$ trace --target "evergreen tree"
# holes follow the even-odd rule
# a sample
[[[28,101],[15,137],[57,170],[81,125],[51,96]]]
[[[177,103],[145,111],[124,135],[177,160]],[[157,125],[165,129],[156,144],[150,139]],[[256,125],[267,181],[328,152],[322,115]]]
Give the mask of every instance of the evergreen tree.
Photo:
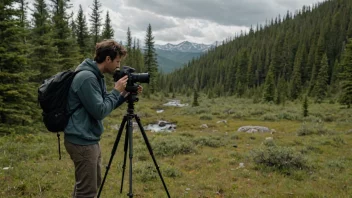
[[[90,57],[92,56],[89,49],[90,45],[90,40],[87,22],[81,5],[79,5],[79,10],[76,19],[75,24],[76,22],[76,30],[75,35],[76,33],[76,39],[79,49],[81,57],[81,58]]]
[[[352,103],[352,39],[350,39],[348,45],[347,43],[346,48],[344,52],[343,53],[343,57],[340,68],[343,68],[343,72],[340,74],[340,78],[342,87],[342,93],[340,97],[340,101],[338,101],[342,104],[347,105],[347,106],[349,109]]]
[[[27,82],[31,76],[29,69],[25,52],[27,47],[23,42],[24,27],[21,19],[25,18],[20,14],[24,14],[15,0],[8,0],[0,2],[0,74],[0,133],[23,132],[21,131],[31,132],[27,126],[33,124],[38,117],[38,108],[36,108],[35,97],[35,85]]]
[[[111,20],[109,15],[109,11],[107,11],[105,21],[103,30],[102,35],[102,39],[112,39],[114,36],[114,31],[111,24]]]
[[[193,97],[193,101],[192,106],[199,106],[198,97],[199,97],[197,89],[194,89]]]
[[[90,15],[91,28],[90,27],[91,32],[92,42],[92,50],[94,53],[96,42],[97,44],[100,40],[100,29],[102,25],[101,22],[101,15],[102,11],[100,10],[101,6],[101,3],[98,1],[100,0],[93,0],[93,4],[91,10],[92,8],[92,12]]]
[[[132,52],[133,54],[132,47],[132,40],[130,28],[128,26],[127,35],[127,46],[126,44],[127,51],[128,57],[127,55],[125,62],[127,63],[125,64],[133,67],[134,66],[132,62],[133,62],[133,56]]]
[[[273,66],[271,65],[266,78],[265,80],[264,89],[264,101],[268,102],[273,101],[274,101],[275,91],[275,81],[274,77]]]
[[[58,50],[56,46],[54,46],[53,33],[51,28],[51,24],[47,5],[44,0],[35,0],[33,5],[34,9],[32,14],[33,20],[33,25],[31,33],[31,41],[32,51],[29,57],[29,63],[34,70],[39,71],[38,75],[32,80],[37,82],[41,82],[45,79],[49,77],[58,71]]]
[[[303,116],[306,117],[308,116],[308,97],[309,96],[305,95],[302,107],[303,107]]]
[[[247,70],[248,60],[247,51],[241,51],[239,57],[236,74],[236,81],[235,85],[238,96],[241,97],[244,93],[247,86]]]
[[[291,99],[293,100],[297,99],[300,94],[302,87],[302,75],[301,77],[302,69],[302,64],[304,53],[305,46],[303,45],[302,44],[298,51],[295,58],[293,71],[293,75],[291,79],[290,88]]]
[[[324,33],[321,33],[319,37],[317,48],[315,52],[315,63],[313,66],[310,83],[310,90],[313,90],[313,94],[314,92],[314,87],[317,83],[318,74],[320,70],[322,58],[325,51],[325,37]]]
[[[317,78],[316,84],[314,87],[314,91],[316,99],[315,102],[320,103],[321,103],[326,96],[327,95],[328,81],[328,76],[329,78],[328,71],[328,61],[327,56],[328,55],[324,54],[321,61],[320,68]]]
[[[53,8],[52,18],[54,34],[53,33],[54,43],[56,47],[57,45],[59,58],[60,70],[64,70],[69,69],[75,67],[79,64],[80,60],[78,47],[77,47],[76,43],[72,37],[71,29],[69,27],[69,17],[66,12],[70,7],[69,4],[69,0],[51,0]]]
[[[134,53],[135,67],[137,72],[141,72],[145,71],[144,64],[144,59],[142,51],[140,47],[140,41],[141,40],[137,39],[136,47],[136,51]]]
[[[157,55],[154,46],[154,37],[152,34],[152,28],[150,24],[149,23],[146,33],[145,41],[144,60],[146,70],[150,75],[150,82],[149,84],[150,92],[153,93],[156,91],[157,87],[156,88],[157,83],[156,78],[158,70],[157,59],[156,60]]]

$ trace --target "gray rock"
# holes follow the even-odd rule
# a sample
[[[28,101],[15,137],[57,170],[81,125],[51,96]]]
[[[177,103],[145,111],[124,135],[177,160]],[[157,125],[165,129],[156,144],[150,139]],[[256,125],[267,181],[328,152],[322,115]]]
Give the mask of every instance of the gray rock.
[[[208,125],[207,124],[203,124],[199,127],[202,128],[208,128]]]
[[[240,127],[237,131],[239,132],[254,133],[260,132],[262,133],[271,132],[271,131],[268,127],[258,126],[244,126]]]
[[[216,124],[222,123],[227,124],[227,120],[221,120],[216,122],[218,123]]]

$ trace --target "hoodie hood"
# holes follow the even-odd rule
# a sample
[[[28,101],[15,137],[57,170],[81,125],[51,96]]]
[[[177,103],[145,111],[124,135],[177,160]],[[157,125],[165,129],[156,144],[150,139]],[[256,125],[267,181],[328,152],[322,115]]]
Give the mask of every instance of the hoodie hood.
[[[76,71],[80,71],[87,70],[92,72],[97,76],[102,77],[100,78],[104,78],[104,76],[100,71],[96,62],[92,60],[87,58],[87,59],[84,60],[76,69]]]

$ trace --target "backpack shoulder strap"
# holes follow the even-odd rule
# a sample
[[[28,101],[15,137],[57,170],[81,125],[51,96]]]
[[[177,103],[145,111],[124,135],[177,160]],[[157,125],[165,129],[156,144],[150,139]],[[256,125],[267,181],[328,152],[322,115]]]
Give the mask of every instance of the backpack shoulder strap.
[[[94,73],[95,72],[90,71],[90,72],[92,72],[97,78],[97,79],[102,91],[102,97],[104,97],[104,88],[101,81],[99,76]],[[72,114],[83,106],[81,102],[69,115],[69,116],[74,115]],[[75,73],[76,76],[79,72],[84,71],[88,71],[90,70],[76,70]]]

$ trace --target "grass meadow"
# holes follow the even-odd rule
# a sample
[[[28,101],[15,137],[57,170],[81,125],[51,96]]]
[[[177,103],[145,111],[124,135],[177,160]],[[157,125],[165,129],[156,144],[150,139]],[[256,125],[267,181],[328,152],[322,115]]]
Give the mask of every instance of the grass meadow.
[[[192,98],[176,96],[179,101],[190,104],[185,107],[167,107],[162,105],[172,99],[165,95],[157,95],[150,98],[140,97],[140,101],[135,106],[135,111],[140,117],[143,125],[163,120],[177,124],[176,132],[169,133],[160,133],[146,132],[171,197],[295,197],[352,197],[352,110],[344,108],[338,104],[328,103],[319,104],[309,103],[309,116],[304,118],[302,114],[302,102],[287,102],[283,105],[256,103],[249,99],[239,99],[231,97],[210,99],[204,96],[199,97],[200,106],[192,107]],[[42,126],[37,132],[30,134],[25,131],[19,134],[0,137],[0,197],[33,197],[37,198],[70,197],[74,183],[74,167],[63,145],[63,133],[61,137],[62,160],[58,160],[57,134],[46,132]],[[148,150],[139,130],[135,129],[133,136],[133,189],[134,197],[167,197]],[[127,197],[128,189],[128,165],[126,170],[123,193],[119,193],[122,173],[124,136],[124,132],[113,160],[101,197]],[[124,104],[104,120],[105,130],[100,143],[102,148],[103,166],[108,164],[117,133],[116,127],[120,124],[128,106]],[[248,125],[264,126],[272,129],[272,133],[251,133],[237,132],[238,127]],[[162,108],[164,113],[155,113]],[[102,174],[104,177],[105,167]]]

